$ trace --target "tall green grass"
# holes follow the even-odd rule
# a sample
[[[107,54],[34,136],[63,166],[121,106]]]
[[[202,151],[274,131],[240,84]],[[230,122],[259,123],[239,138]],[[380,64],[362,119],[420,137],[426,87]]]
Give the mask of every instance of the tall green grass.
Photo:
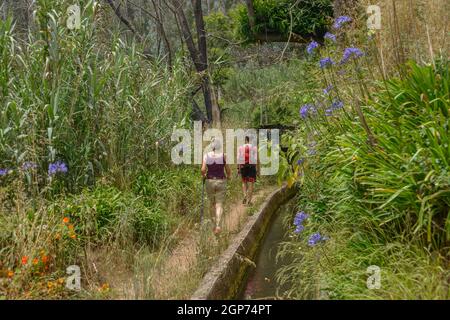
[[[36,18],[27,39],[15,32],[12,17],[0,22],[0,170],[0,275],[2,282],[1,296],[9,298],[74,297],[96,296],[96,286],[103,285],[90,255],[107,249],[118,258],[122,257],[127,268],[132,268],[138,250],[157,251],[177,225],[197,214],[200,183],[195,168],[176,168],[170,165],[170,136],[174,127],[188,125],[191,80],[181,58],[175,61],[171,71],[142,54],[143,46],[132,41],[126,41],[116,33],[110,34],[100,27],[107,14],[93,1],[80,1],[82,22],[79,30],[69,30],[66,26],[66,11],[71,1],[38,0],[36,4]],[[80,265],[83,276],[82,293],[65,290],[66,267],[72,264]],[[59,161],[66,163],[67,172],[51,174],[49,165]],[[193,197],[184,199],[187,192]]]

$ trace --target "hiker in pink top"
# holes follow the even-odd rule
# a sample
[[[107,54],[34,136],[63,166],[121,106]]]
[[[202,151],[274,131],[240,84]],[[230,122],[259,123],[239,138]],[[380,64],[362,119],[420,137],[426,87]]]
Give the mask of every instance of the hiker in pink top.
[[[223,212],[223,204],[226,193],[226,182],[228,178],[231,178],[231,170],[226,160],[226,156],[222,151],[222,143],[218,140],[214,140],[212,143],[213,150],[204,155],[201,171],[203,176],[206,180],[206,190],[210,204],[210,214],[215,216],[212,217],[215,224],[214,232],[217,236],[221,231],[221,220]]]

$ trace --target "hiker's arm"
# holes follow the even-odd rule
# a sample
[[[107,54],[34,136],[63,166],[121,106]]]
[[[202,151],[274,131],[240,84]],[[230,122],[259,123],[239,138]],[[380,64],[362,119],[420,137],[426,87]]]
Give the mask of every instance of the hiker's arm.
[[[206,177],[207,172],[207,168],[205,159],[204,158],[202,162],[201,173],[203,177]]]

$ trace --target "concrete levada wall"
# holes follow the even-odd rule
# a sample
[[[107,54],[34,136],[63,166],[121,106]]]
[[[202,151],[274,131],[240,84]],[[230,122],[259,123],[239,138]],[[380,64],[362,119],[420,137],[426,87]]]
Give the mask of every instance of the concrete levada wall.
[[[296,193],[297,189],[294,187],[288,188],[286,185],[271,193],[258,212],[251,216],[242,230],[235,238],[231,244],[227,249],[220,257],[203,279],[199,287],[191,297],[192,300],[222,300],[233,299],[237,297],[249,268],[252,267],[252,261],[256,254],[261,241],[264,236],[272,217],[279,207],[291,199]]]

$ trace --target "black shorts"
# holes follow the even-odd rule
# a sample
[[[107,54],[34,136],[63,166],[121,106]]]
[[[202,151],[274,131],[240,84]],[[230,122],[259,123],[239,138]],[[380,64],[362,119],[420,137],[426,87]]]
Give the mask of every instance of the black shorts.
[[[244,182],[255,182],[257,173],[256,166],[255,164],[245,164],[241,166],[240,171],[242,178]]]

